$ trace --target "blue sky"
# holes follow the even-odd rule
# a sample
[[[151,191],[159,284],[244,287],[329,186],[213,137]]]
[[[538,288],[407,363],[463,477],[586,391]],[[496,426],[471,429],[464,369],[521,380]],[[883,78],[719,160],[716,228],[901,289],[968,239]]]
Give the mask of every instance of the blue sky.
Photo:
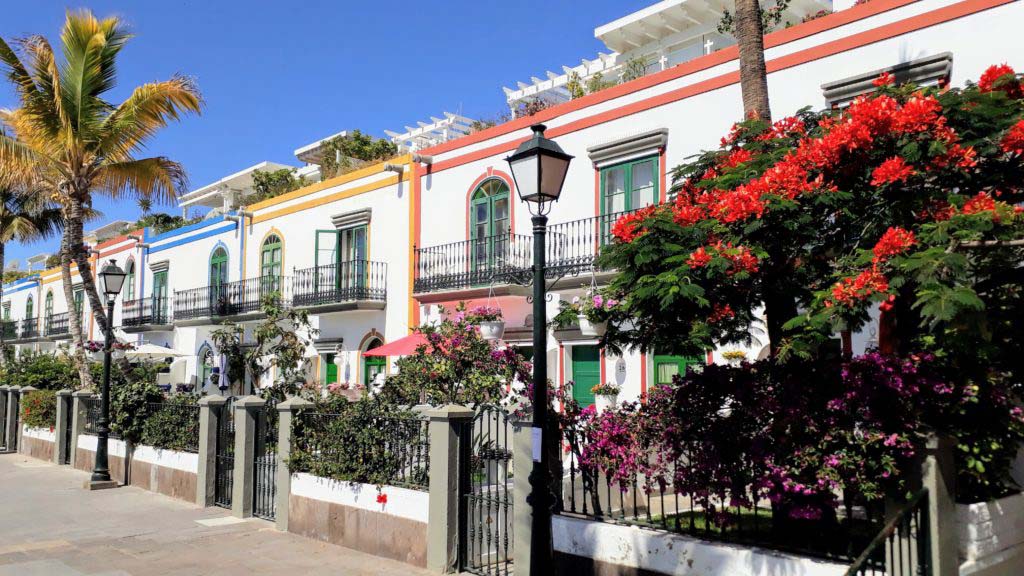
[[[230,0],[95,1],[87,4],[36,0],[3,3],[0,36],[6,40],[31,34],[44,34],[56,45],[66,8],[88,7],[100,16],[116,14],[129,21],[136,36],[120,55],[119,84],[111,99],[121,101],[135,85],[181,73],[196,77],[207,104],[202,117],[190,118],[161,133],[151,144],[149,153],[169,156],[185,164],[193,189],[265,159],[294,164],[293,149],[341,130],[358,128],[378,136],[450,110],[473,118],[492,117],[505,110],[502,88],[579,62],[580,57],[592,58],[604,46],[593,37],[593,28],[645,6],[654,0],[520,1],[516,3],[462,0],[445,2],[374,2]],[[103,199],[96,203],[109,219],[135,219],[139,213],[133,202],[113,203]],[[56,240],[30,246],[8,246],[7,259],[20,259],[56,248]],[[0,79],[0,108],[16,106],[12,90]],[[155,207],[177,214],[175,206]]]

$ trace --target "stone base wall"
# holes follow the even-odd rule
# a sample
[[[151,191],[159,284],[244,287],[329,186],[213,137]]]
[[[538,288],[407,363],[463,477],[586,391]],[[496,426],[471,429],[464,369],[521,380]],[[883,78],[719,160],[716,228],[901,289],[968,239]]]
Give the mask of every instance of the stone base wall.
[[[19,451],[31,457],[48,461],[52,461],[54,457],[55,444],[47,440],[23,435],[19,449]]]
[[[79,447],[77,447],[73,466],[77,469],[88,472],[92,472],[95,462],[95,451]],[[121,483],[124,483],[124,459],[108,452],[108,466],[111,478]]]
[[[289,497],[288,531],[299,535],[422,567],[426,566],[427,544],[427,493],[384,486],[381,492],[388,498],[384,504],[377,501],[378,489],[373,486],[339,482],[297,473],[292,480],[292,492]]]
[[[130,479],[130,484],[147,490],[190,502],[195,504],[197,488],[197,474],[190,472],[176,469],[138,460],[133,458],[131,462]]]
[[[198,456],[194,454],[155,449],[147,446],[137,446],[131,456],[129,474],[127,480],[124,475],[126,447],[123,441],[111,439],[109,445],[108,460],[111,476],[114,480],[161,494],[194,503],[196,499]],[[95,458],[95,437],[80,437],[76,453],[75,468],[86,471],[92,471]]]

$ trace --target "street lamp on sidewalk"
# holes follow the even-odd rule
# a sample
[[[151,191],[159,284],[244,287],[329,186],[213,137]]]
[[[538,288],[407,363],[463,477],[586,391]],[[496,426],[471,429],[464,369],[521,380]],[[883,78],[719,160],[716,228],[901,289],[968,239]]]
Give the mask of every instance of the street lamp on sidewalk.
[[[110,428],[110,383],[111,357],[113,341],[113,320],[115,299],[121,291],[127,274],[111,259],[99,272],[99,289],[107,298],[107,328],[105,335],[103,375],[101,390],[101,412],[97,427],[98,439],[93,472],[87,486],[92,489],[113,487],[117,484],[111,480],[108,462],[108,444]]]
[[[529,477],[531,490],[529,501],[532,509],[529,574],[534,575],[550,573],[553,560],[551,526],[552,499],[549,470],[549,452],[545,447],[544,433],[548,425],[547,344],[546,299],[546,226],[551,204],[559,199],[570,161],[573,157],[565,153],[557,143],[545,137],[543,123],[530,126],[534,134],[507,158],[519,197],[526,203],[532,216],[533,232],[533,393],[532,438],[534,461]]]

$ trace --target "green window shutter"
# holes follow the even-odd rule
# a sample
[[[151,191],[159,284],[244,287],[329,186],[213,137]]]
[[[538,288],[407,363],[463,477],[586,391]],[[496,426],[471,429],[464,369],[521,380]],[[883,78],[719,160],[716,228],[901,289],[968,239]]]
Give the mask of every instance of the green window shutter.
[[[601,168],[600,180],[601,214],[614,214],[635,210],[658,202],[660,197],[659,161],[657,155]]]
[[[684,375],[688,367],[692,365],[700,365],[704,363],[700,358],[694,357],[659,355],[654,355],[654,381],[655,385],[666,384],[672,384],[672,378],[676,375]]]
[[[572,368],[572,378],[574,385],[572,391],[573,398],[584,408],[595,403],[594,395],[591,389],[601,382],[600,357],[600,351],[597,346],[588,345],[584,346],[571,346]]]
[[[326,366],[325,384],[334,384],[338,382],[338,367],[335,363],[336,354],[326,354],[324,357],[325,366]]]

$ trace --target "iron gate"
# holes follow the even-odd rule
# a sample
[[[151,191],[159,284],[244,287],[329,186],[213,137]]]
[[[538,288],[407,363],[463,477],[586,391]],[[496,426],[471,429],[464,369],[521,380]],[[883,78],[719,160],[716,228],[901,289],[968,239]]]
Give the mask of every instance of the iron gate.
[[[479,575],[509,575],[512,570],[513,546],[512,527],[513,521],[512,486],[512,432],[508,414],[496,407],[479,407],[474,420],[464,427],[460,445],[460,520],[459,557],[460,569]]]
[[[64,427],[64,437],[60,440],[63,444],[64,448],[60,464],[66,465],[70,465],[72,450],[76,449],[71,444],[72,441],[73,403],[71,396],[58,396],[58,400],[64,403],[63,408],[63,414],[65,418]]]
[[[4,391],[0,391],[0,452],[6,451],[7,423],[7,403],[8,405],[7,396],[8,392]]]
[[[253,510],[253,516],[269,520],[275,520],[276,504],[276,486],[278,423],[277,400],[269,399],[260,411],[256,422],[257,428],[254,463]]]
[[[231,510],[232,502],[234,459],[234,443],[235,431],[233,397],[229,397],[221,409],[218,419],[218,426],[216,438],[215,477],[215,493],[214,504]]]
[[[11,452],[17,452],[18,448],[18,439],[21,428],[20,409],[20,394],[12,391],[8,391],[9,398],[8,403],[10,410],[7,415],[7,419],[13,420],[15,426],[11,427],[10,421],[5,422],[9,433],[6,449]]]

